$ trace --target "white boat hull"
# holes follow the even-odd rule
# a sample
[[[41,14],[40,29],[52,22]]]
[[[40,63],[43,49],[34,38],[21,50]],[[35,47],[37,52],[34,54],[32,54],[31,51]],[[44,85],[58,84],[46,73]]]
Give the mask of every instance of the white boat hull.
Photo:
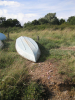
[[[22,36],[16,39],[16,43],[15,46],[18,53],[23,57],[34,62],[37,62],[38,58],[39,59],[41,52],[40,54],[40,50],[36,42],[32,39],[28,37]]]

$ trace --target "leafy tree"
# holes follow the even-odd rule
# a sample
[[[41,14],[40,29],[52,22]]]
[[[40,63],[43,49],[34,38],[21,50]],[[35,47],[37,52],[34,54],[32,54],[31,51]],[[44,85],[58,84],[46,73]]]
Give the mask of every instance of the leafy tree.
[[[13,27],[13,21],[10,17],[10,19],[7,19],[5,26],[7,27],[11,26],[9,27]]]
[[[46,14],[44,18],[48,21],[49,21],[50,24],[59,24],[59,21],[56,16],[56,13],[48,13],[47,16]]]
[[[68,18],[67,22],[71,24],[71,25],[75,25],[75,16],[72,16]]]
[[[0,22],[6,21],[6,17],[0,17]]]
[[[35,25],[39,25],[40,24],[38,20],[33,20],[31,24]]]
[[[54,25],[59,25],[59,21],[57,17],[54,18],[56,19],[53,19],[51,23]]]
[[[21,27],[21,26],[20,22],[16,19],[13,19],[13,20],[10,18],[6,20],[5,17],[0,19],[1,25],[3,27],[12,27],[16,26],[17,27]]]
[[[26,27],[31,25],[31,22],[29,21],[26,23],[25,23],[23,27],[25,28]]]
[[[0,26],[2,26],[2,23],[6,21],[6,17],[0,17]]]
[[[13,26],[21,27],[21,26],[20,22],[16,19],[13,19]]]
[[[64,19],[60,19],[59,25],[60,23],[60,25],[64,23],[66,21]]]
[[[70,22],[71,20],[74,16],[72,16],[68,18],[67,22]]]
[[[48,20],[44,18],[41,18],[37,21],[39,21],[39,24],[44,24],[48,23]]]

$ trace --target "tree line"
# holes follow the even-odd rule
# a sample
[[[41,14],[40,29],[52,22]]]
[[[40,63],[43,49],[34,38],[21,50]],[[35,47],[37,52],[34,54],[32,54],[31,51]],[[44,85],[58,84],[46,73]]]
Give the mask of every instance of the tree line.
[[[21,26],[20,22],[16,19],[11,19],[11,18],[6,20],[6,17],[0,17],[0,27],[16,27],[14,26],[18,27],[22,27]]]
[[[60,25],[64,23],[69,23],[67,24],[75,25],[75,16],[72,16],[67,19],[67,20],[66,22],[64,18],[63,20],[63,18],[59,20],[56,16],[56,13],[48,13],[48,14],[44,16],[44,17],[37,20],[36,19],[31,22],[29,21],[22,26],[25,27],[33,25],[40,25],[45,24],[56,25]],[[16,27],[14,26],[18,27],[22,27],[20,22],[16,19],[11,19],[11,18],[6,20],[6,17],[0,17],[0,27]]]
[[[50,23],[48,24],[52,25],[60,25],[64,23],[69,23],[67,24],[75,25],[75,16],[72,16],[67,19],[67,21],[64,20],[66,19],[61,18],[60,20],[56,17],[56,13],[48,13],[48,14],[44,16],[44,17],[37,20],[36,19],[31,22],[28,21],[28,22],[24,24],[24,27],[31,25],[38,25]]]

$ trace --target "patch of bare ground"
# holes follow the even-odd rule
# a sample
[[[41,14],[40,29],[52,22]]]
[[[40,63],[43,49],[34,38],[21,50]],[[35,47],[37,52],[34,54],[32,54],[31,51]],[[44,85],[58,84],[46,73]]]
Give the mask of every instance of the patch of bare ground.
[[[62,47],[58,49],[65,50],[71,50],[75,51],[75,46],[71,46],[73,47]]]
[[[42,100],[75,100],[75,93],[74,89],[71,89],[72,85],[73,86],[75,87],[75,84],[73,83],[72,82],[70,78],[69,78],[65,75],[60,75],[58,72],[58,62],[57,62],[50,60],[46,60],[48,61],[35,63],[29,61],[28,60],[26,64],[28,65],[29,73],[32,77],[32,79],[30,80],[34,81],[38,82],[38,83],[43,85],[46,89],[47,95],[45,95],[49,97]],[[65,77],[67,80],[64,81]]]

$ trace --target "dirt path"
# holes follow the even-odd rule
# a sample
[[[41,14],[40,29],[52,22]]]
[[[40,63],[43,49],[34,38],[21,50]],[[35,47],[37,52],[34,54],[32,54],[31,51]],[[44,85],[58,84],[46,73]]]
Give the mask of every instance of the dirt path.
[[[58,68],[58,63],[56,62],[50,61],[52,60],[48,60],[44,62],[40,62],[36,63],[30,62],[28,61],[27,65],[29,66],[29,73],[32,77],[33,82],[34,81],[38,81],[36,82],[40,83],[44,86],[45,86],[47,90],[47,94],[48,98],[45,100],[75,100],[75,95],[73,94],[75,94],[74,90],[71,90],[72,83],[71,82],[69,78],[69,82],[64,81],[65,77],[68,77],[64,75],[61,75],[57,72],[59,71]]]
[[[65,50],[71,50],[75,51],[75,46],[71,47],[62,47],[58,49]]]

